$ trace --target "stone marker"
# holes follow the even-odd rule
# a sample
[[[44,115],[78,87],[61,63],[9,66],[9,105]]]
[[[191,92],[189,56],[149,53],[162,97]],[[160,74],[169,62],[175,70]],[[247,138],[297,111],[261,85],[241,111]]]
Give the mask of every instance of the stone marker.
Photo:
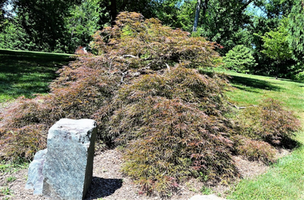
[[[95,120],[85,119],[78,120],[66,119],[61,119],[52,126],[49,130],[47,141],[47,152],[43,168],[43,189],[42,194],[54,199],[73,200],[83,200],[91,183],[93,170],[94,145],[95,143],[97,129]]]
[[[190,200],[226,200],[224,199],[219,197],[214,194],[210,194],[212,195],[196,195],[189,199]]]
[[[45,156],[47,152],[47,149],[46,149],[38,151],[35,155],[34,158],[34,159],[29,166],[28,175],[28,179],[25,188],[28,189],[32,189],[34,190],[33,194],[37,195],[41,195],[42,194],[43,180],[43,173],[42,175],[43,165],[45,160]]]

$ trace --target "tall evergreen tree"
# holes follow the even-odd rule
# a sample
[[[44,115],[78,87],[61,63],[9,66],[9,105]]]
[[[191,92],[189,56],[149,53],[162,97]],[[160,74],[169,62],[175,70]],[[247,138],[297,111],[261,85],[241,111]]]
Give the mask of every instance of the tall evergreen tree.
[[[293,50],[293,54],[295,59],[300,62],[304,63],[303,59],[304,57],[304,29],[303,31],[304,23],[304,1],[302,0],[296,0],[295,4],[292,9],[291,12],[288,17],[288,25],[289,41]]]

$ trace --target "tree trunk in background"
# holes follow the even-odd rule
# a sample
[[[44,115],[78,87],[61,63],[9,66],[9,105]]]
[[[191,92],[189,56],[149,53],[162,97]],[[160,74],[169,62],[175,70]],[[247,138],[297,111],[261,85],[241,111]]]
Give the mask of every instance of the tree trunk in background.
[[[194,24],[193,28],[193,32],[196,32],[197,30],[198,23],[200,11],[201,4],[201,0],[198,0],[197,2],[195,14]]]
[[[117,16],[118,12],[117,14],[117,7],[116,0],[111,0],[110,10],[111,20],[111,24],[113,25],[115,24],[115,20]]]

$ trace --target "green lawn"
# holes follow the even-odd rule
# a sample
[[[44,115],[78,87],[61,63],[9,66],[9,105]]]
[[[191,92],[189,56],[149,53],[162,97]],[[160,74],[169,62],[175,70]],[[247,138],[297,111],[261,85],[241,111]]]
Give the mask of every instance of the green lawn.
[[[0,103],[11,100],[23,95],[28,98],[33,97],[33,94],[38,93],[47,93],[49,89],[48,86],[51,81],[56,78],[56,71],[71,60],[70,55],[66,54],[58,54],[38,52],[15,51],[7,50],[0,50]]]
[[[272,77],[243,74],[231,72],[226,72],[230,77],[230,81],[235,88],[230,92],[227,93],[233,103],[234,102],[239,106],[246,106],[256,104],[263,99],[269,97],[282,101],[286,107],[299,113],[304,113],[304,84],[291,81],[287,79],[276,79]]]
[[[256,178],[252,179],[244,179],[232,190],[232,194],[227,197],[227,199],[240,200],[297,200],[304,199],[304,150],[303,145],[297,149],[290,155],[280,159],[277,163],[272,166],[268,172]],[[304,138],[302,136],[301,140],[302,142]]]
[[[304,199],[304,146],[302,145],[304,142],[304,132],[298,132],[295,139],[300,143],[299,147],[294,150],[291,155],[285,157],[278,160],[278,162],[271,166],[270,170],[264,174],[252,179],[244,179],[231,190],[226,198],[236,200],[292,200],[297,200]],[[270,97],[282,101],[284,105],[291,110],[295,111],[304,123],[304,84],[299,83],[284,79],[277,79],[269,77],[234,73],[235,72],[226,72],[231,76],[230,80],[234,88],[234,89],[227,93],[232,102],[239,106],[246,106],[256,104],[265,97]]]

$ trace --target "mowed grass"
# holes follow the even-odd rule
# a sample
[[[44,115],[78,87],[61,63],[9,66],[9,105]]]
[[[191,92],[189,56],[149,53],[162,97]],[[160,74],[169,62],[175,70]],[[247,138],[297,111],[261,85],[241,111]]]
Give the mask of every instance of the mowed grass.
[[[288,79],[276,79],[272,77],[243,74],[232,72],[228,72],[224,72],[229,75],[230,82],[234,88],[234,89],[227,93],[231,101],[239,106],[243,106],[256,105],[261,101],[266,98],[273,98],[278,100],[282,102],[284,106],[300,114],[304,113],[304,84],[292,81]]]
[[[231,194],[227,196],[227,199],[240,200],[299,200],[304,199],[304,150],[303,145],[297,149],[290,155],[280,159],[277,163],[272,166],[268,172],[264,174],[253,179],[245,179],[240,182],[231,192]]]
[[[244,179],[234,187],[231,190],[226,198],[236,200],[299,200],[304,199],[304,146],[302,145],[304,142],[304,131],[298,132],[295,138],[299,144],[297,148],[289,155],[280,159],[276,163],[271,166],[268,172],[252,179]],[[239,106],[247,106],[257,104],[265,98],[270,97],[282,101],[283,105],[289,109],[294,111],[298,115],[302,122],[304,122],[304,84],[299,83],[284,79],[277,79],[270,77],[249,75],[230,72],[225,72],[230,76],[230,80],[235,89],[230,90],[227,94],[232,102]]]
[[[39,93],[47,93],[49,90],[48,86],[51,81],[55,79],[57,75],[55,72],[64,65],[67,65],[70,60],[72,60],[68,54],[59,54],[39,52],[16,51],[6,50],[0,50],[0,103],[8,101],[13,100],[20,96],[24,96],[28,98],[32,98],[34,94]]]

